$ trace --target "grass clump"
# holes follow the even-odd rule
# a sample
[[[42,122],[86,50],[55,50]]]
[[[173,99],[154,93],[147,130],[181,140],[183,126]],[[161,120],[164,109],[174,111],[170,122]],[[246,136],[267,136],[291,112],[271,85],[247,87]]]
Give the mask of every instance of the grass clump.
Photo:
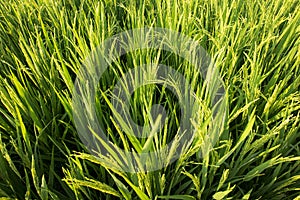
[[[161,1],[157,0],[137,1],[85,0],[81,1],[10,0],[0,2],[0,185],[0,198],[21,199],[219,199],[298,199],[300,194],[300,53],[300,2],[295,0],[275,0],[245,2],[240,0]],[[200,156],[201,149],[200,141],[195,140],[194,144],[177,160],[167,167],[156,171],[140,173],[127,173],[111,168],[91,155],[79,137],[74,124],[72,110],[72,92],[77,74],[86,57],[106,39],[125,30],[144,27],[160,27],[180,32],[198,41],[211,56],[223,79],[229,102],[228,123],[219,140],[211,151]],[[142,139],[138,141],[141,146],[134,146],[133,141],[117,129],[117,124],[110,118],[112,113],[104,97],[108,97],[113,86],[119,80],[121,73],[156,59],[179,70],[192,82],[196,76],[189,65],[175,56],[151,50],[131,52],[114,62],[113,66],[99,82],[99,101],[97,105],[98,118],[104,127],[112,142],[123,148],[134,149],[136,152],[146,144]],[[138,124],[151,123],[151,119],[145,117],[154,103],[164,104],[172,115],[164,128],[165,140],[161,138],[152,141],[150,145],[157,147],[172,138],[178,124],[179,118],[177,111],[178,103],[164,88],[153,85],[138,90],[132,97],[132,116]],[[193,84],[195,91],[200,90],[203,83],[199,80]],[[146,99],[147,94],[157,92],[156,99]],[[193,126],[200,132],[201,124],[193,122]]]

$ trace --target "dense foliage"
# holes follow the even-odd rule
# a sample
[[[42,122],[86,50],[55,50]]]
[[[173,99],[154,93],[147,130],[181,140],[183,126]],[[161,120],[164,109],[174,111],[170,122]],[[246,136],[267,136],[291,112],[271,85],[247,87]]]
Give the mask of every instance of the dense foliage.
[[[60,1],[40,0],[5,0],[0,2],[0,180],[0,199],[90,199],[179,199],[294,199],[300,196],[300,2],[296,0],[269,0],[263,1],[223,0],[188,0],[176,1],[166,0],[126,1],[106,0],[64,0]],[[227,127],[212,151],[204,157],[197,156],[201,146],[196,144],[190,150],[170,166],[153,172],[137,173],[127,173],[111,169],[91,156],[79,138],[74,125],[72,111],[72,91],[76,73],[87,55],[107,38],[125,30],[144,27],[161,27],[180,32],[200,42],[213,59],[223,79],[228,96],[229,107]],[[126,58],[114,64],[125,71],[159,55],[150,51],[129,53]],[[105,126],[113,142],[125,147],[124,140],[133,149],[129,139],[120,140],[114,123],[108,120]],[[99,84],[100,90],[108,92],[119,77],[110,75]],[[145,109],[153,103],[139,97],[146,91],[145,87],[133,99],[139,110]],[[171,55],[162,55],[162,60],[175,66],[184,65],[183,61]],[[100,107],[99,116],[109,120],[109,107]],[[137,122],[143,123],[143,112],[134,111]],[[176,129],[176,114],[169,123],[170,128],[166,132]],[[164,102],[172,98],[165,92]],[[194,76],[191,71],[185,74],[190,79]],[[158,97],[162,89],[158,88]]]

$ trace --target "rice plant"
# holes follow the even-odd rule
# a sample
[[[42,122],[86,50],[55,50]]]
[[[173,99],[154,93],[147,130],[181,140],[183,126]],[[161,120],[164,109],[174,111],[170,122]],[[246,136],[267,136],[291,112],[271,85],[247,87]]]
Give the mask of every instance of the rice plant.
[[[129,0],[120,1],[110,0],[55,1],[41,0],[6,0],[0,2],[0,179],[0,199],[194,199],[300,199],[300,2],[296,0],[272,0],[247,2],[240,0],[190,0],[186,1],[156,0],[137,1]],[[210,56],[217,70],[224,87],[224,97],[227,103],[226,119],[220,128],[213,146],[205,145],[213,111],[210,107],[211,100],[203,78],[188,61],[171,52],[152,48],[131,51],[113,60],[98,81],[94,96],[96,121],[111,144],[133,153],[133,159],[140,168],[128,171],[122,169],[132,166],[124,157],[113,157],[114,151],[110,151],[112,158],[99,159],[102,153],[92,152],[78,132],[75,116],[89,114],[89,110],[74,110],[74,90],[80,71],[91,54],[108,39],[125,31],[143,28],[161,28],[174,31],[191,38],[202,46]],[[167,65],[185,77],[198,106],[191,108],[193,116],[190,122],[195,134],[189,145],[185,146],[176,160],[170,161],[176,153],[176,143],[167,152],[169,156],[166,160],[137,159],[138,153],[156,151],[165,147],[177,134],[180,129],[182,101],[187,100],[188,94],[178,95],[168,88],[166,83],[152,82],[125,94],[129,104],[128,112],[133,122],[145,128],[137,131],[126,121],[121,119],[111,103],[114,98],[119,106],[124,106],[114,91],[118,83],[125,93],[128,83],[121,78],[130,72],[140,74],[135,71],[139,66],[147,66],[143,69],[149,74],[155,69],[150,63]],[[165,166],[155,170],[143,171],[143,164],[152,167],[156,162],[167,162]],[[167,82],[176,89],[176,80]],[[166,112],[156,112],[155,107],[160,111],[161,105]]]

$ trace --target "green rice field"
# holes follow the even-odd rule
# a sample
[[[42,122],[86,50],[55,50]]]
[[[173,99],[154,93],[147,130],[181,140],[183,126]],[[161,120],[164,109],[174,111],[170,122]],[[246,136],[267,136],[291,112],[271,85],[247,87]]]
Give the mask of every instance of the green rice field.
[[[63,200],[86,199],[140,199],[144,200],[173,199],[191,200],[195,199],[290,200],[300,200],[300,0],[255,0],[251,1],[235,0],[85,0],[1,0],[0,5],[0,200],[19,199]]]

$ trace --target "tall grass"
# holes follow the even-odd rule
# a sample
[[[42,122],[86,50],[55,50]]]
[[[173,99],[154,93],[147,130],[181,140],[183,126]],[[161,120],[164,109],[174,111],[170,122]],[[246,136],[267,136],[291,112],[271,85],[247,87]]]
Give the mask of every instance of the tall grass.
[[[296,0],[272,0],[247,2],[240,0],[204,0],[174,1],[168,0],[126,1],[120,2],[108,0],[97,1],[91,0],[76,1],[20,0],[0,1],[0,179],[0,198],[17,199],[214,199],[295,199],[300,196],[300,28],[300,2]],[[72,92],[76,75],[85,59],[92,51],[106,39],[125,30],[144,27],[161,27],[180,32],[198,41],[212,57],[223,79],[228,96],[229,106],[228,123],[219,140],[210,152],[200,156],[201,148],[200,139],[176,161],[167,167],[152,172],[126,173],[112,168],[92,156],[80,139],[74,125],[72,110]],[[106,130],[112,142],[123,148],[133,149],[132,143],[111,119],[112,112],[105,100],[122,73],[155,59],[180,71],[193,83],[195,74],[188,64],[176,56],[151,50],[131,52],[116,62],[99,83],[99,101],[97,105],[98,118]],[[153,104],[160,103],[168,107],[171,115],[165,126],[165,141],[158,141],[157,144],[169,141],[178,125],[178,102],[163,88],[152,85],[140,89],[133,94],[132,107],[133,119],[140,124],[152,122],[147,114]],[[195,90],[202,88],[200,80],[194,83]],[[193,122],[194,127],[200,131],[202,123]],[[155,92],[157,99],[144,98]],[[140,144],[144,145],[146,140],[140,139]]]

